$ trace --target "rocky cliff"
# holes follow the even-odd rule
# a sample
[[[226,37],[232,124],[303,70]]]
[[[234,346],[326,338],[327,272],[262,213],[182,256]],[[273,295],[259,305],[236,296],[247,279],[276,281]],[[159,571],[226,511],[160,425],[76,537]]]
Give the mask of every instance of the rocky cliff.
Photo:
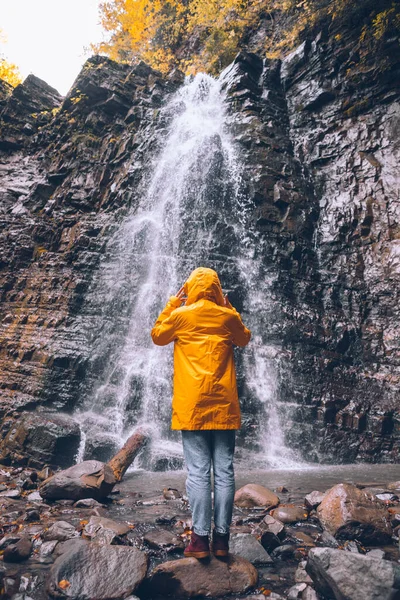
[[[390,39],[385,50],[391,58],[385,69],[354,67],[355,41],[349,33],[338,39],[321,34],[305,42],[283,61],[263,60],[255,54],[241,52],[224,75],[231,127],[244,163],[244,184],[253,208],[253,219],[262,238],[266,272],[271,276],[271,303],[266,309],[271,341],[281,350],[279,396],[290,411],[289,443],[302,451],[308,459],[330,461],[396,461],[399,451],[399,326],[399,173],[399,63],[394,49],[399,41]],[[102,315],[90,310],[91,282],[107,252],[107,241],[125,214],[137,205],[145,166],[156,151],[166,127],[159,108],[182,82],[182,75],[175,71],[165,78],[142,63],[134,67],[115,63],[101,56],[88,59],[66,98],[32,75],[13,91],[6,84],[0,90],[0,201],[1,221],[0,268],[1,293],[0,318],[0,406],[3,436],[9,435],[2,449],[3,460],[28,461],[30,452],[20,413],[36,409],[50,420],[52,410],[70,412],[82,398],[92,371],[91,340]],[[119,342],[110,338],[110,346]]]

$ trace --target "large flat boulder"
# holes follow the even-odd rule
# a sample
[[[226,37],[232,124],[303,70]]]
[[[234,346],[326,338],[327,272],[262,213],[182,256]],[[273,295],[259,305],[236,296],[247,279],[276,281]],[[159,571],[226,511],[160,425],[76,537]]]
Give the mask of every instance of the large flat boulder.
[[[272,491],[258,484],[254,484],[250,483],[237,490],[234,498],[234,502],[237,506],[245,508],[261,507],[270,508],[277,506],[279,503],[279,497]]]
[[[201,561],[194,558],[185,558],[164,563],[154,569],[148,582],[150,594],[155,596],[162,591],[162,595],[166,597],[171,596],[176,599],[184,598],[219,597],[231,594],[240,594],[245,593],[256,586],[258,578],[257,570],[249,561],[237,556],[229,555],[228,560],[219,560],[213,557],[208,561]]]
[[[391,542],[391,529],[388,519],[387,510],[378,502],[374,501],[361,490],[350,484],[338,484],[328,490],[324,498],[316,510],[322,526],[330,533],[338,539],[357,539],[365,545],[377,545]]]
[[[109,545],[103,546],[88,542],[86,543],[71,544],[70,548],[57,558],[49,573],[48,588],[50,595],[56,598],[70,598],[78,600],[119,600],[127,597],[136,590],[146,575],[148,559],[144,553],[134,547]]]
[[[110,467],[100,461],[90,460],[78,464],[59,472],[45,480],[39,488],[39,492],[42,498],[48,500],[67,499],[78,500],[86,498],[102,499],[108,495],[117,481]]]
[[[306,569],[313,581],[316,591],[328,598],[333,598],[337,600],[393,600],[400,597],[400,566],[392,562],[368,556],[330,548],[312,548],[309,553]]]

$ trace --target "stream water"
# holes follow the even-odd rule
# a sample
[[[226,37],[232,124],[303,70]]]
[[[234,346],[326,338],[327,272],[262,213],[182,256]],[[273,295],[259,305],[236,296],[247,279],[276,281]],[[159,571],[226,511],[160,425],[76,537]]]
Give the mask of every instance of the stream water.
[[[179,468],[183,462],[179,433],[169,431],[172,389],[172,347],[159,348],[151,344],[150,331],[156,318],[169,296],[176,292],[193,269],[199,266],[215,268],[232,303],[242,312],[244,322],[252,331],[252,341],[246,349],[236,351],[239,388],[245,425],[239,443],[239,457],[247,466],[295,467],[300,463],[294,453],[285,446],[285,428],[290,427],[289,407],[279,403],[277,372],[281,358],[279,348],[270,345],[268,338],[268,313],[265,309],[270,301],[270,277],[263,264],[263,244],[249,218],[252,207],[243,192],[240,155],[230,135],[223,92],[219,81],[200,73],[179,89],[163,109],[161,118],[167,124],[160,146],[144,178],[140,203],[124,221],[109,243],[106,256],[93,283],[89,298],[101,305],[103,325],[94,337],[95,384],[77,412],[84,436],[79,459],[83,458],[89,442],[93,445],[120,446],[135,428],[144,424],[151,429],[151,448],[138,458],[136,465],[150,469]]]

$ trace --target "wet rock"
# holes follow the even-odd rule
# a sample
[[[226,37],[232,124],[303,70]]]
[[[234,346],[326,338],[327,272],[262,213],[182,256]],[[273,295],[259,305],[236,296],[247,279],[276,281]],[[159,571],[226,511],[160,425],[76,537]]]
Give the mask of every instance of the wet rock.
[[[305,506],[309,509],[311,510],[317,508],[317,506],[321,503],[325,496],[325,493],[324,493],[317,491],[313,491],[305,497]]]
[[[172,488],[164,488],[163,491],[163,495],[165,499],[169,500],[178,499],[182,497],[181,491],[180,493],[179,490]]]
[[[376,549],[369,550],[367,554],[369,558],[376,558],[382,560],[385,558],[385,554],[386,554],[384,550],[376,548]]]
[[[320,600],[320,597],[313,588],[308,585],[307,586],[304,591],[303,589],[301,599],[304,600]]]
[[[295,553],[297,549],[295,545],[289,544],[284,544],[280,546],[276,548],[275,548],[271,554],[271,556],[273,559],[277,558],[281,559],[292,558]]]
[[[229,543],[229,548],[231,553],[244,558],[255,565],[265,565],[273,563],[273,561],[263,546],[252,534],[243,533],[233,534]]]
[[[262,527],[266,526],[268,530],[274,533],[281,541],[285,536],[285,527],[283,523],[270,515],[266,515],[260,525]]]
[[[126,535],[130,530],[129,526],[125,523],[118,522],[111,519],[98,516],[91,516],[89,521],[84,528],[84,537],[90,538],[92,542],[103,545],[119,543],[121,537]]]
[[[178,536],[172,532],[165,530],[158,529],[147,532],[144,536],[144,542],[151,548],[157,550],[163,550],[167,552],[183,551],[185,546],[182,538]]]
[[[317,540],[321,545],[333,548],[337,548],[339,547],[339,543],[334,536],[331,535],[328,531],[324,530],[323,532],[318,535]]]
[[[399,595],[400,583],[400,569],[397,564],[363,555],[346,552],[339,550],[324,548],[313,548],[309,553],[306,568],[314,583],[316,591],[330,598],[339,598],[345,600],[391,600]]]
[[[16,499],[20,498],[21,494],[21,490],[17,489],[9,489],[9,490],[1,492],[0,495],[0,499],[1,497],[5,498],[9,498]]]
[[[16,534],[8,534],[6,535],[0,539],[0,550],[3,550],[8,546],[12,544],[16,544],[21,538],[21,536]]]
[[[258,484],[248,484],[236,491],[234,499],[235,505],[245,508],[260,507],[271,508],[279,504],[279,497],[270,490]]]
[[[287,600],[295,600],[302,599],[302,595],[304,591],[305,591],[307,587],[307,583],[297,583],[297,584],[293,586],[288,590],[287,595]]]
[[[100,508],[104,506],[103,504],[92,498],[87,498],[85,499],[81,499],[74,503],[74,507],[77,508]]]
[[[32,543],[28,538],[23,538],[14,544],[7,545],[5,549],[3,557],[5,562],[20,562],[29,558],[30,554],[32,550]]]
[[[70,416],[52,413],[24,413],[13,423],[0,448],[1,460],[23,465],[27,464],[39,468],[46,464],[64,467],[72,463],[80,442],[80,427]]]
[[[390,490],[396,491],[400,491],[400,481],[394,481],[396,482],[391,482],[387,484],[387,489]]]
[[[324,528],[338,539],[357,539],[365,545],[376,545],[389,543],[391,539],[391,528],[388,522],[387,513],[380,503],[372,502],[365,493],[354,486],[349,484],[338,484],[329,490],[317,510],[320,521]]]
[[[299,521],[303,521],[308,519],[308,512],[306,508],[302,506],[298,506],[286,504],[282,504],[270,512],[272,516],[283,523],[294,523]]]
[[[58,521],[52,524],[45,532],[43,536],[44,540],[49,541],[54,540],[61,541],[65,541],[78,536],[79,534],[76,530],[74,526],[69,523],[65,521]]]
[[[312,579],[311,578],[308,574],[305,569],[306,567],[307,561],[300,561],[300,562],[297,569],[295,573],[295,579],[296,583],[312,583]]]
[[[92,497],[98,500],[107,496],[110,492],[116,482],[113,472],[103,462],[93,460],[80,463],[56,474],[43,482],[39,489],[40,496],[45,499],[49,500],[64,499],[78,500]],[[98,476],[104,472],[103,483],[99,489],[98,484]],[[91,478],[95,479],[91,484]]]
[[[33,492],[29,494],[28,493],[27,500],[31,502],[37,501],[41,501],[42,499],[41,495],[40,494],[37,490]]]
[[[159,594],[161,589],[166,596],[171,595],[175,598],[199,598],[205,596],[221,597],[230,594],[238,594],[247,592],[256,586],[258,578],[257,570],[251,563],[244,559],[236,556],[230,555],[226,561],[219,560],[213,557],[207,562],[200,561],[194,558],[185,558],[164,563],[156,567],[151,574],[148,582],[150,593]]]
[[[101,546],[91,543],[75,545],[58,557],[51,569],[48,581],[48,589],[51,595],[57,598],[81,598],[101,600],[119,600],[134,593],[146,575],[147,567],[147,558],[145,554],[135,548],[126,546]],[[59,582],[64,580],[68,581],[70,585],[64,590],[60,589]]]
[[[311,547],[315,546],[315,544],[313,538],[309,535],[302,531],[298,530],[292,530],[289,532],[290,536],[294,538],[297,542],[299,542],[301,546],[307,547]]]
[[[273,533],[269,530],[264,530],[260,527],[257,527],[252,530],[252,534],[255,535],[263,547],[267,552],[271,552],[277,547],[281,544],[281,540]]]
[[[24,520],[28,522],[31,522],[40,521],[40,511],[36,509],[28,509],[25,516]]]
[[[47,541],[42,543],[40,547],[40,557],[43,558],[47,557],[52,554],[56,547],[58,543],[58,540],[53,540],[51,541]]]

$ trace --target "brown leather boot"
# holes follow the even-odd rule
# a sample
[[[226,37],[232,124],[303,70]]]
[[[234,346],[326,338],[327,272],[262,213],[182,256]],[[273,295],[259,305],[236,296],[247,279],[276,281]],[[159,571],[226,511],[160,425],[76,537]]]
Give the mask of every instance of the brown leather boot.
[[[184,557],[206,558],[210,556],[209,541],[208,536],[199,536],[193,531],[191,535],[191,540],[189,544],[184,551]]]
[[[227,557],[229,554],[229,532],[226,534],[220,534],[213,530],[213,535],[212,548],[213,552],[216,557]]]

